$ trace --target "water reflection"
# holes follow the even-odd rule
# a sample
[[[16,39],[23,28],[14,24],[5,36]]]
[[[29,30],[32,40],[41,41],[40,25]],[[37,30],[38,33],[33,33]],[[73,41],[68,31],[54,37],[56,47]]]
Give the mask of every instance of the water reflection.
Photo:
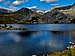
[[[7,33],[0,33],[0,56],[27,56],[25,55],[30,56],[33,54],[40,54],[47,53],[51,53],[64,50],[64,48],[65,50],[68,45],[69,47],[69,42],[72,41],[72,38],[69,31],[64,32],[60,31],[61,32],[57,31],[59,32],[55,31],[31,31],[27,32],[23,32],[15,33],[17,32],[12,33],[14,32],[10,33],[5,32]]]

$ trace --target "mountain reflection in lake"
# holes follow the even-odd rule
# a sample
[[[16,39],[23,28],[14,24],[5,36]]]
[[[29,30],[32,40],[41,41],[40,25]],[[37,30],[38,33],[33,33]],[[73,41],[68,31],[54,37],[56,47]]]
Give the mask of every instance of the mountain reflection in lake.
[[[0,33],[0,56],[31,56],[33,54],[40,54],[47,53],[51,53],[59,51],[64,51],[62,50],[66,49],[67,46],[69,46],[69,42],[73,40],[72,39],[70,32],[66,31],[66,32],[59,31],[61,32],[57,31],[59,32],[55,31],[27,31],[29,32],[24,32],[14,33],[16,32],[12,33],[13,32],[9,33],[5,32],[6,33]]]

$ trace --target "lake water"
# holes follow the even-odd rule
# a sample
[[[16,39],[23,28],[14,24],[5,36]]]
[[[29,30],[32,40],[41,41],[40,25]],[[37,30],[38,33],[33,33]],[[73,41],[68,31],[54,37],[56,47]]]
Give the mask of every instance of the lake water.
[[[56,31],[68,31],[75,30],[75,24],[7,24],[7,26],[12,26],[14,28],[24,28],[28,30],[22,30],[24,31],[20,30],[10,30],[12,31],[8,30],[9,31],[5,30],[0,30],[0,32],[17,32],[30,31],[38,31],[43,30]],[[0,25],[4,25],[5,24],[0,24]]]
[[[16,26],[20,27],[24,27],[28,29],[28,31],[22,32],[23,31],[19,32],[1,32],[0,35],[0,56],[31,56],[33,54],[38,54],[49,53],[50,54],[51,53],[65,50],[67,46],[71,46],[69,44],[69,42],[73,40],[74,41],[72,38],[71,33],[69,32],[73,31],[74,32],[73,30],[75,29],[74,27],[75,27],[74,25],[68,25],[70,24],[66,25],[44,25],[40,24],[42,25],[18,25],[14,26],[13,24],[13,27],[18,27]]]

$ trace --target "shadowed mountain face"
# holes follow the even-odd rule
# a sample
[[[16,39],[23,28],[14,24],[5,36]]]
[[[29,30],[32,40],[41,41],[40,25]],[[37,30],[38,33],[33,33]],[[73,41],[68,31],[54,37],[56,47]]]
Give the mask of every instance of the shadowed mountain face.
[[[44,10],[40,10],[40,9],[28,9],[28,8],[22,8],[19,10],[14,12],[11,12],[11,11],[7,10],[8,12],[6,12],[4,11],[4,12],[0,12],[0,22],[2,25],[3,23],[6,24],[7,23],[7,24],[15,24],[16,23],[16,24],[40,24],[40,23],[42,24],[45,23],[46,24],[48,23],[48,24],[74,24],[75,23],[75,4],[72,5],[69,5],[69,6],[61,6],[61,7],[56,7],[49,11],[48,12],[46,12]],[[8,12],[10,12],[8,13]],[[7,13],[7,14],[6,14]]]

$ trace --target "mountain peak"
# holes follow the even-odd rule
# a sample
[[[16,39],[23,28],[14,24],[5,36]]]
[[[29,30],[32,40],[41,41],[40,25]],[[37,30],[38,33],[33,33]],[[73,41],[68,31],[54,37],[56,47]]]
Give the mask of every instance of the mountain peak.
[[[26,8],[22,8],[19,10],[17,11],[27,11],[31,9]]]
[[[17,11],[18,12],[24,14],[28,14],[33,11],[27,8],[22,8]]]

